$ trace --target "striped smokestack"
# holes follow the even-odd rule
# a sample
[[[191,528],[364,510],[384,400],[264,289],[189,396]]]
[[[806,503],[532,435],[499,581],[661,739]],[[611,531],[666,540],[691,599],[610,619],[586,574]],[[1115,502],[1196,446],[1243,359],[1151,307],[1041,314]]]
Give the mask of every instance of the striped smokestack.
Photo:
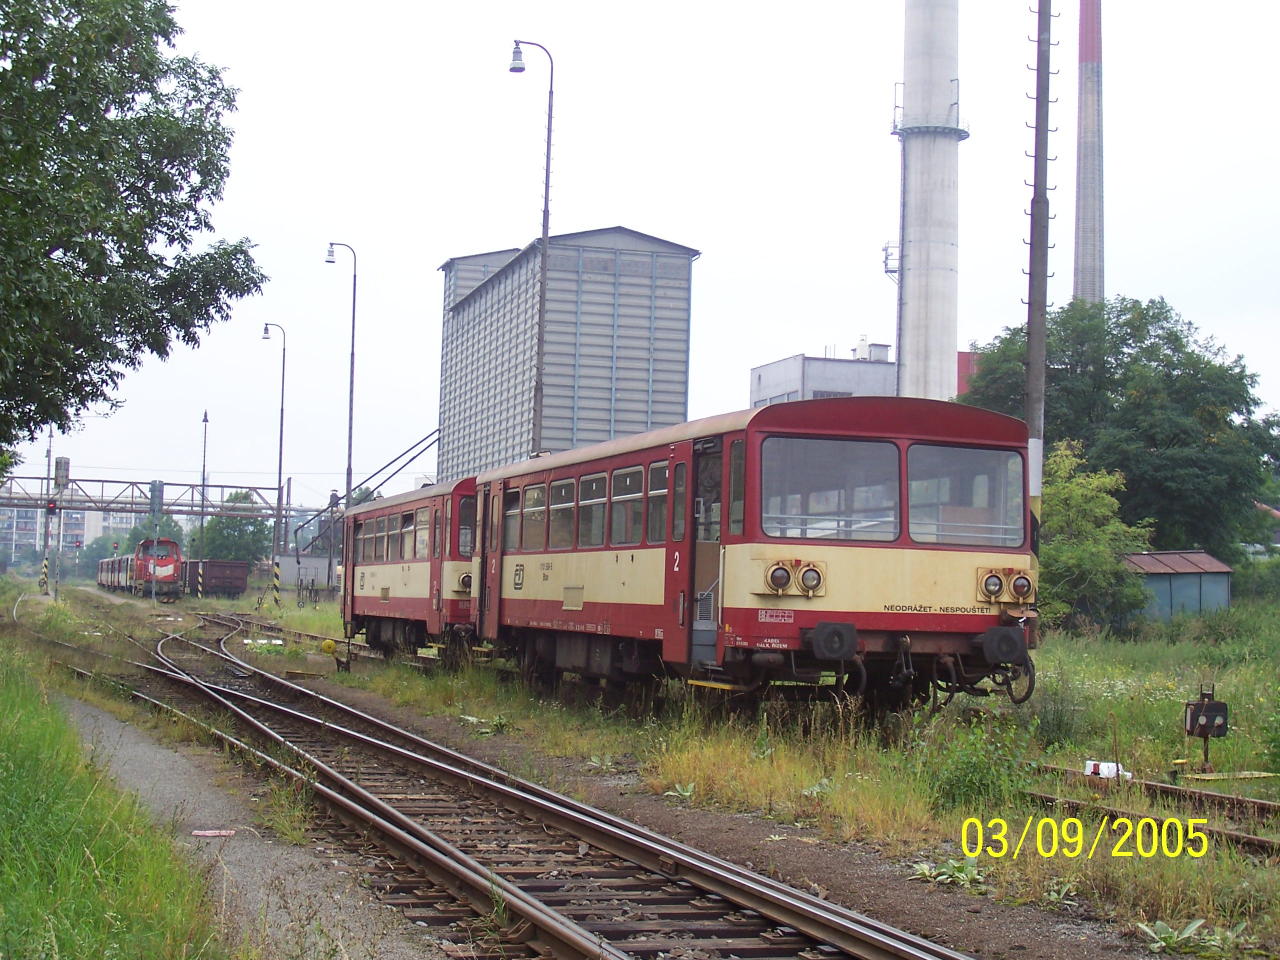
[[[1102,108],[1101,19],[1101,0],[1080,0],[1077,166],[1073,297],[1090,302],[1104,301],[1103,113]]]

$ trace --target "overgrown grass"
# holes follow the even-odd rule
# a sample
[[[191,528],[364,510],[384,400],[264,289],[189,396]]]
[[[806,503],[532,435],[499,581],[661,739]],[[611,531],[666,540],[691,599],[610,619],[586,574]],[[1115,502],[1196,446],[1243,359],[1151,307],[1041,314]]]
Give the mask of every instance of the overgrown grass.
[[[10,639],[0,639],[5,648],[0,659],[0,955],[11,957],[103,958],[108,957],[212,958],[225,956],[215,941],[215,926],[198,869],[179,854],[170,839],[158,831],[132,797],[121,793],[84,756],[77,734],[53,706]]]
[[[673,684],[665,711],[642,721],[588,700],[545,700],[483,668],[424,676],[406,667],[361,667],[334,679],[377,692],[390,701],[419,713],[456,718],[471,737],[509,733],[544,754],[571,759],[585,776],[635,769],[650,791],[677,804],[707,805],[774,818],[780,837],[797,825],[818,829],[833,841],[871,843],[896,856],[925,849],[938,863],[956,857],[964,819],[1001,817],[1020,827],[1028,816],[1062,819],[1067,815],[1033,806],[1020,793],[1027,786],[1044,786],[1037,768],[1046,762],[1077,768],[1085,759],[1118,760],[1138,776],[1161,780],[1175,758],[1199,758],[1200,742],[1182,735],[1182,704],[1210,682],[1231,707],[1231,733],[1211,745],[1218,770],[1280,770],[1280,606],[1244,601],[1228,611],[1167,626],[1146,626],[1131,637],[1051,633],[1036,654],[1039,686],[1030,703],[1015,708],[1002,699],[960,699],[937,717],[918,715],[876,728],[860,723],[852,710],[767,703],[756,716],[728,715]],[[1247,934],[1274,944],[1280,933],[1280,872],[1225,848],[1212,847],[1204,859],[1048,857],[978,858],[993,895],[1065,908],[1084,901],[1096,912],[1126,920],[1178,926],[1200,917],[1219,930],[1247,921]],[[1223,789],[1280,798],[1280,779],[1221,783]],[[1108,796],[1111,804],[1185,819],[1187,811],[1160,810],[1138,796]],[[512,773],[537,776],[531,759],[515,763]],[[1085,829],[1097,829],[1097,819],[1084,814]]]

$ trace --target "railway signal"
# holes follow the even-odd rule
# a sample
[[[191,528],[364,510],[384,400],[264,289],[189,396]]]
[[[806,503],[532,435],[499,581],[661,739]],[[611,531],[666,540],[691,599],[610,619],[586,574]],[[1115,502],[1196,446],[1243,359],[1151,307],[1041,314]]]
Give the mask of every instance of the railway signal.
[[[52,516],[56,514],[58,507],[56,499],[49,499],[46,503],[46,511],[47,515]]]

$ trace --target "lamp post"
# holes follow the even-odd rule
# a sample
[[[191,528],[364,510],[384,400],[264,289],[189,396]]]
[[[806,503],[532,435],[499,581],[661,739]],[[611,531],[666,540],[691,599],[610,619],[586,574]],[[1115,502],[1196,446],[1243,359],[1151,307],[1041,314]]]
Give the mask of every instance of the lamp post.
[[[203,428],[201,483],[200,543],[200,555],[199,559],[203,562],[207,557],[207,547],[205,539],[205,520],[207,504],[207,441],[209,418],[205,409],[202,420]]]
[[[348,426],[346,474],[346,495],[344,503],[349,507],[352,488],[352,452],[354,392],[355,349],[357,277],[357,258],[355,250],[345,243],[329,242],[326,258],[326,263],[336,263],[335,247],[342,247],[349,251],[352,257],[351,337],[350,360]]]
[[[536,456],[542,449],[544,348],[548,274],[549,222],[549,192],[551,156],[554,82],[554,61],[548,49],[536,42],[515,40],[509,71],[513,73],[522,73],[525,69],[521,48],[522,43],[536,47],[546,54],[550,65],[548,91],[546,148],[544,171],[544,185],[540,253],[537,328],[535,338],[535,359],[531,447],[530,456]]]
[[[272,552],[272,559],[275,560],[277,555],[285,552],[285,546],[281,543],[283,523],[283,439],[285,404],[285,383],[287,340],[286,330],[280,325],[275,323],[264,323],[262,340],[271,340],[270,328],[274,327],[281,332],[282,340],[280,405],[278,443],[277,499]]]

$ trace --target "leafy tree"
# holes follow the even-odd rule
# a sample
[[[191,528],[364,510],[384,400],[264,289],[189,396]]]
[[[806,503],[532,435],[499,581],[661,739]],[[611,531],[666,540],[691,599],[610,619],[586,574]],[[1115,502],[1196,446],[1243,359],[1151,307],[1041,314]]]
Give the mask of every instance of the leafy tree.
[[[1267,478],[1269,465],[1280,453],[1280,418],[1257,416],[1256,377],[1245,368],[1241,357],[1229,357],[1160,299],[1146,302],[1117,297],[1101,305],[1076,300],[1047,319],[1045,441],[1079,440],[1083,457],[1097,469],[1122,472],[1126,484],[1115,491],[1122,517],[1129,525],[1152,517],[1154,545],[1163,549],[1201,547],[1226,560],[1237,556],[1239,539],[1250,536],[1256,522],[1254,502]],[[1020,416],[1024,412],[1025,330],[1008,329],[985,349],[965,402]]]
[[[182,546],[184,542],[184,536],[182,528],[173,517],[166,515],[161,515],[156,526],[149,517],[132,527],[121,547],[121,552],[132,554],[139,543],[144,540],[154,537],[157,529],[160,538],[172,539]]]
[[[272,526],[270,522],[255,518],[218,516],[207,520],[203,545],[199,543],[199,534],[195,534],[196,544],[193,550],[205,559],[233,560],[254,562],[269,554],[271,548]],[[235,491],[226,498],[225,504],[250,504],[254,502],[252,494],[247,491]]]
[[[126,370],[136,367],[146,353],[166,356],[175,340],[193,346],[214,321],[228,319],[233,300],[258,292],[265,278],[253,260],[248,240],[195,249],[196,235],[213,229],[207,206],[221,197],[227,176],[231,133],[222,120],[235,106],[235,91],[225,85],[218,69],[170,52],[179,29],[165,0],[5,0],[0,10],[0,317],[0,449],[31,436],[48,422],[64,430],[88,405],[108,400]]]
[[[1118,624],[1148,601],[1141,575],[1125,566],[1120,555],[1148,549],[1149,524],[1132,527],[1120,520],[1117,493],[1123,490],[1124,480],[1120,473],[1104,471],[1086,472],[1079,442],[1067,441],[1056,444],[1045,461],[1038,608],[1046,624],[1074,626],[1086,621],[1101,624]]]

